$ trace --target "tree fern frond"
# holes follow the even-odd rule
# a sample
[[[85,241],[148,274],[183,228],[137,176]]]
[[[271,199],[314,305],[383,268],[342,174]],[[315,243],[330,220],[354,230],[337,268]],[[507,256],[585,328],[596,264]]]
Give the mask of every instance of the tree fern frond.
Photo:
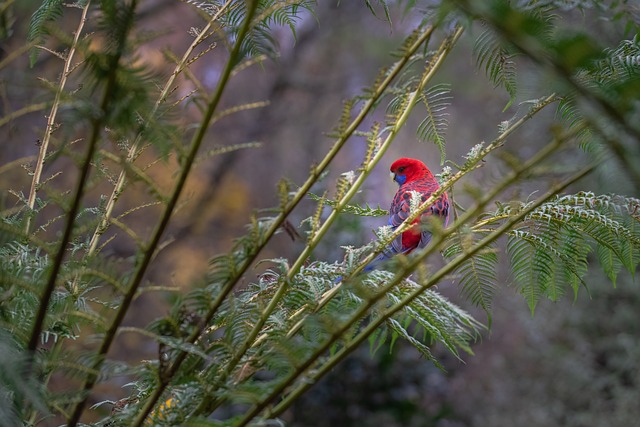
[[[277,25],[289,28],[296,37],[296,23],[302,18],[301,10],[312,10],[310,0],[266,0],[259,3],[256,16],[252,23],[252,29],[247,35],[241,46],[242,57],[253,57],[261,55],[272,57],[276,55],[278,44],[273,32],[273,27]],[[230,31],[232,35],[236,33],[246,11],[246,4],[238,3],[237,7],[229,8],[223,19],[225,25]]]
[[[640,38],[637,34],[633,40],[624,40],[614,49],[605,49],[604,54],[605,58],[599,61],[595,61],[595,65],[587,71],[593,85],[597,86],[600,95],[614,103],[620,111],[624,111],[630,114],[635,114],[638,110],[637,100],[640,91],[637,83],[640,78]]]
[[[640,246],[637,242],[640,237],[640,220],[637,215],[630,218],[626,218],[623,223],[624,223],[625,227],[634,238],[632,239],[624,239],[620,242],[621,254],[622,252],[621,262],[630,274],[635,277],[637,266],[640,265]]]
[[[235,151],[249,149],[260,148],[264,145],[259,142],[248,142],[246,143],[241,143],[229,145],[217,146],[205,152],[200,156],[196,159],[196,163],[198,163],[211,158],[217,156],[230,153]]]
[[[413,92],[413,88],[412,81],[404,83],[403,87],[394,88],[392,92],[394,96],[389,102],[386,109],[387,117],[387,123],[393,123],[397,122],[398,118],[406,108]]]
[[[440,342],[456,357],[460,357],[458,349],[471,353],[470,341],[474,339],[481,325],[469,315],[433,290],[427,290],[404,308],[400,319],[407,321],[414,321],[426,334],[428,340]],[[411,292],[418,284],[410,280],[405,280],[402,286],[392,292],[389,296],[391,304],[399,302],[405,294]]]
[[[607,48],[604,50],[605,58],[597,61],[593,75],[594,79],[600,84],[608,85],[622,79],[636,78],[640,72],[640,36],[636,35],[632,40],[622,40],[616,48]]]
[[[494,246],[469,258],[456,270],[454,274],[464,296],[468,298],[476,305],[482,308],[486,313],[491,324],[491,320],[492,302],[497,282],[498,259]],[[454,243],[444,250],[443,255],[447,258],[452,259],[464,252],[459,243]]]
[[[572,287],[575,294],[585,283],[583,279],[587,272],[587,257],[595,243],[597,255],[607,276],[614,281],[622,265],[633,274],[640,261],[640,245],[635,216],[640,206],[638,199],[610,195],[596,196],[592,193],[583,192],[571,195],[559,196],[535,209],[525,219],[526,226],[511,231],[507,247],[510,256],[515,281],[523,292],[532,311],[541,296],[546,296],[554,300],[562,295],[565,287]]]
[[[584,118],[583,114],[576,104],[575,94],[570,94],[561,98],[561,99],[557,107],[557,114],[567,125],[569,129],[574,129],[583,124]],[[597,142],[593,139],[591,129],[588,127],[583,127],[576,135],[580,143],[582,149],[589,152],[595,151],[598,146]]]
[[[210,16],[215,16],[221,9],[224,2],[213,0],[204,1],[200,0],[180,0],[183,2],[189,4],[193,6],[199,10]]]
[[[608,245],[613,249],[612,239],[616,239],[621,238],[630,242],[633,246],[640,247],[640,241],[637,236],[630,230],[617,218],[609,212],[602,212],[594,208],[601,202],[595,197],[584,204],[571,205],[563,203],[563,198],[557,199],[560,204],[552,203],[545,204],[531,214],[532,219],[537,217],[543,220],[554,220],[563,222],[572,225],[579,224],[580,229],[589,235],[599,243]],[[593,207],[588,205],[593,203]]]
[[[422,29],[417,27],[409,36],[405,38],[401,47],[396,51],[392,53],[393,56],[402,57],[415,42],[420,36]]]
[[[230,310],[226,312],[228,322],[225,329],[225,341],[229,343],[232,347],[241,345],[251,331],[252,327],[259,317],[259,308],[252,304],[245,304],[239,305],[239,301],[229,306]]]
[[[392,318],[387,320],[387,324],[393,332],[407,341],[417,349],[423,357],[432,362],[437,367],[444,371],[444,366],[434,357],[429,348],[421,342],[415,338],[395,319]]]
[[[370,163],[374,156],[378,152],[381,143],[380,130],[381,123],[375,122],[372,127],[370,131],[366,135],[366,140],[367,146],[366,153],[361,164],[360,169],[365,170]]]
[[[609,279],[613,284],[614,288],[616,286],[616,282],[617,276],[620,271],[622,267],[622,263],[620,257],[615,254],[613,250],[608,247],[604,245],[598,245],[596,248],[596,252],[597,258],[604,272]]]
[[[343,106],[342,113],[340,117],[338,126],[336,127],[331,135],[334,137],[338,138],[345,133],[348,127],[351,122],[351,117],[353,108],[355,104],[355,99],[348,99],[343,102]]]
[[[307,241],[310,242],[315,236],[317,232],[321,225],[321,219],[322,213],[324,209],[326,197],[326,192],[319,198],[314,215],[310,219],[309,223],[310,227],[308,234],[308,238]]]
[[[372,355],[376,354],[379,349],[386,343],[388,336],[389,332],[389,328],[385,325],[378,328],[374,333],[370,335],[368,339],[369,345],[369,351]]]
[[[341,212],[355,215],[360,216],[368,216],[375,217],[388,216],[388,210],[383,209],[379,206],[373,208],[367,204],[363,206],[357,205],[352,205],[346,204],[341,210]],[[312,200],[320,202],[325,205],[335,208],[338,204],[338,202],[334,200],[321,197],[313,193],[309,193],[309,196]]]
[[[516,55],[512,49],[501,43],[492,30],[487,29],[477,38],[474,44],[474,51],[478,68],[483,69],[490,80],[494,85],[503,87],[509,95],[510,99],[503,111],[507,109],[514,101],[517,95],[517,74],[516,65],[514,59]]]
[[[578,230],[571,228],[562,231],[560,252],[565,254],[570,261],[571,267],[562,270],[561,273],[565,275],[565,279],[572,288],[574,292],[574,298],[577,297],[578,290],[582,286],[586,287],[586,283],[583,279],[586,275],[588,271],[588,261],[587,257],[592,249],[588,241],[581,236]]]
[[[387,106],[387,116],[386,120],[387,124],[387,128],[383,129],[383,133],[388,128],[393,127],[400,120],[412,101],[415,95],[417,82],[414,76],[404,82],[399,87],[392,88],[391,93],[394,95]]]
[[[624,110],[633,110],[637,108],[635,101],[638,93],[635,86],[640,76],[640,37],[636,36],[631,40],[622,40],[616,48],[608,48],[604,50],[602,59],[592,61],[590,67],[583,67],[578,70],[574,77],[584,87],[594,91],[604,98],[611,99]],[[576,105],[577,99],[576,93],[567,93],[558,106],[558,114],[571,127],[581,122],[583,118],[580,107]],[[591,136],[590,129],[587,127],[578,134],[583,147],[590,151],[597,147]]]
[[[523,239],[512,236],[508,239],[507,248],[507,252],[510,256],[512,272],[514,280],[527,302],[532,314],[535,312],[535,308],[542,294],[546,284],[539,279],[541,266],[545,265],[538,259],[536,262],[536,257],[544,257],[549,263],[553,262],[549,255],[543,252],[538,251],[535,246]],[[549,271],[547,266],[544,271]]]
[[[297,37],[296,28],[296,23],[301,17],[302,10],[313,13],[312,3],[314,2],[310,0],[273,0],[271,1],[266,1],[264,9],[259,12],[255,19],[256,22],[262,22],[260,23],[272,29],[272,24],[288,28],[295,39]]]
[[[564,268],[574,275],[576,279],[582,281],[582,274],[587,272],[579,270],[575,265],[576,260],[570,258],[566,252],[561,252],[552,245],[558,241],[558,230],[553,230],[549,229],[548,235],[545,231],[544,236],[527,232],[522,230],[514,230],[513,234],[515,237],[526,241],[535,248],[535,254],[533,258],[533,271],[536,276],[537,284],[543,294],[553,301],[558,300],[564,293]]]
[[[38,9],[32,15],[27,35],[27,40],[36,44],[42,44],[48,32],[46,27],[50,22],[62,17],[64,0],[44,0]],[[30,65],[32,68],[38,56],[39,49],[33,47],[29,55]]]
[[[425,307],[434,313],[434,321],[442,322],[443,328],[448,333],[450,341],[456,346],[469,354],[473,354],[471,347],[471,342],[477,339],[481,330],[484,329],[484,325],[467,312],[434,290],[426,290],[416,301],[419,307]],[[422,310],[418,309],[419,313]]]
[[[441,165],[444,164],[446,156],[446,141],[444,135],[448,126],[447,114],[446,109],[450,104],[452,97],[449,95],[451,91],[451,85],[442,83],[435,85],[427,89],[420,95],[420,99],[427,109],[427,115],[418,127],[417,132],[419,139],[432,141],[438,148],[441,154]]]
[[[391,24],[391,20],[389,8],[388,4],[386,0],[376,0],[377,4],[381,6],[383,9],[385,15],[385,19]],[[378,15],[371,1],[372,0],[364,0],[367,7],[371,12],[373,15],[377,17]]]

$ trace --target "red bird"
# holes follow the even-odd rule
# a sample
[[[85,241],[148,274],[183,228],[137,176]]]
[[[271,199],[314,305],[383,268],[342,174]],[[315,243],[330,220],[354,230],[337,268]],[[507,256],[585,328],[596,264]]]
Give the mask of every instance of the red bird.
[[[404,220],[410,216],[411,201],[416,193],[421,197],[415,207],[420,205],[429,198],[432,193],[439,189],[439,185],[431,172],[423,162],[410,158],[402,158],[395,161],[390,168],[392,179],[400,186],[394,197],[389,210],[390,214],[388,224],[394,230],[402,224]],[[408,254],[417,248],[423,248],[431,241],[431,233],[425,229],[424,225],[428,224],[427,217],[434,216],[441,218],[445,228],[448,222],[449,208],[448,195],[444,192],[424,211],[421,216],[414,221],[414,225],[399,236],[378,257],[365,267],[365,272],[373,269],[381,262],[399,253]]]

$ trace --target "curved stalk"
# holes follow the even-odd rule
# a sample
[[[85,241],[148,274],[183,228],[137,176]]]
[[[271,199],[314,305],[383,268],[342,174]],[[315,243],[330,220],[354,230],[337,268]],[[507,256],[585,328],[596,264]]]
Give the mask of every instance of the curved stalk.
[[[67,79],[72,70],[72,61],[82,32],[85,24],[87,15],[91,2],[88,0],[82,10],[80,21],[76,30],[72,44],[66,58],[60,80],[53,103],[48,118],[35,167],[27,204],[30,211],[34,210],[38,188],[41,179],[42,171],[44,167],[45,159],[52,134],[55,128],[57,114],[63,92],[66,85]],[[32,216],[31,211],[26,216],[25,231],[28,235],[30,231]]]

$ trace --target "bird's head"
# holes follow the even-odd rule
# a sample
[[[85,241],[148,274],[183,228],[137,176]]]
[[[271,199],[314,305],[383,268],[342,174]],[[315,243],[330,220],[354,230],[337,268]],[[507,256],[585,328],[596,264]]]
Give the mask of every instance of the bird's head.
[[[402,158],[397,160],[391,165],[390,170],[391,178],[399,185],[414,181],[432,175],[430,171],[424,163],[419,160],[410,158]]]

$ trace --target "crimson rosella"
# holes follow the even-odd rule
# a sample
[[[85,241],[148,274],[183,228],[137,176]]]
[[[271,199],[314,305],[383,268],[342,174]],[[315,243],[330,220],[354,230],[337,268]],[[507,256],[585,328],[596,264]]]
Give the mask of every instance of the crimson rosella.
[[[410,158],[402,158],[395,161],[390,167],[391,177],[399,186],[390,207],[388,225],[394,230],[402,224],[404,220],[410,216],[412,198],[416,197],[414,209],[428,199],[433,192],[439,189],[439,185],[431,172],[423,162]],[[428,223],[428,218],[434,216],[442,219],[444,228],[448,224],[449,204],[447,193],[443,192],[413,223],[414,225],[396,238],[379,256],[365,267],[364,271],[369,271],[375,268],[380,263],[399,253],[408,254],[417,248],[423,248],[431,241],[431,234],[425,227]]]

